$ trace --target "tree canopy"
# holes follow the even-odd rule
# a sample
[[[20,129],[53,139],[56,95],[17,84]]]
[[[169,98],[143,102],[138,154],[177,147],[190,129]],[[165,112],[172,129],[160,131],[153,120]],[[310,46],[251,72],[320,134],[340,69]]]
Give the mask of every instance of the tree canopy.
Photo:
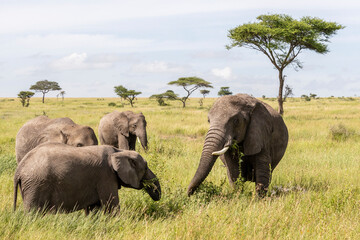
[[[42,92],[43,96],[42,99],[42,103],[44,103],[45,95],[47,93],[50,91],[62,90],[58,83],[54,81],[42,80],[43,81],[39,81],[35,84],[30,87],[30,90],[34,90],[37,92]]]
[[[232,93],[229,89],[229,87],[221,87],[218,93],[218,96],[232,95]]]
[[[177,100],[178,99],[178,95],[176,94],[171,90],[167,90],[166,92],[159,94],[155,94],[149,97],[151,98],[155,98],[160,106],[164,106],[168,104],[165,103],[165,99],[173,100]]]
[[[62,101],[64,101],[64,97],[66,93],[65,91],[60,91],[60,93],[56,95],[58,96],[56,97],[61,96],[62,97]]]
[[[19,97],[23,107],[28,107],[29,105],[30,98],[36,93],[29,91],[22,91],[18,94],[18,98]]]
[[[181,98],[177,98],[177,100],[179,100],[183,103],[183,107],[187,106],[186,105],[186,102],[190,95],[196,90],[201,87],[206,88],[213,88],[210,82],[205,81],[204,79],[200,78],[193,76],[195,77],[184,77],[177,79],[179,80],[168,82],[170,83],[167,84],[172,85],[182,86],[183,88],[187,93],[187,95]]]
[[[288,65],[292,65],[297,69],[302,68],[302,64],[297,57],[304,50],[311,50],[321,54],[325,54],[329,51],[327,45],[331,36],[344,27],[334,22],[327,22],[319,18],[306,16],[297,21],[288,15],[276,14],[271,15],[261,15],[257,17],[258,22],[244,24],[229,30],[228,36],[231,40],[231,44],[227,46],[228,50],[234,47],[245,47],[259,51],[266,55],[267,57],[278,71],[279,75],[279,93],[278,97],[279,109],[279,113],[283,114],[283,98],[282,96],[284,84],[284,78],[283,71]]]
[[[125,100],[129,101],[129,102],[133,108],[134,101],[136,98],[136,96],[141,94],[143,92],[138,92],[134,90],[129,90],[123,86],[121,85],[114,87],[114,90],[117,95]]]
[[[201,92],[200,93],[204,96],[202,97],[205,98],[205,96],[209,94],[211,92],[209,90],[203,89],[199,91]]]

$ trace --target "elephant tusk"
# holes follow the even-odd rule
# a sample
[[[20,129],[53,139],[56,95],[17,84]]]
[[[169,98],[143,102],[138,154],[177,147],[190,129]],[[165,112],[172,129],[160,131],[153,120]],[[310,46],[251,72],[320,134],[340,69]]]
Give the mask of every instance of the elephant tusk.
[[[212,153],[212,155],[217,155],[218,156],[223,154],[229,149],[228,145],[226,148],[225,146],[222,150],[218,151]]]
[[[137,137],[137,140],[140,145],[141,143],[139,137]]]

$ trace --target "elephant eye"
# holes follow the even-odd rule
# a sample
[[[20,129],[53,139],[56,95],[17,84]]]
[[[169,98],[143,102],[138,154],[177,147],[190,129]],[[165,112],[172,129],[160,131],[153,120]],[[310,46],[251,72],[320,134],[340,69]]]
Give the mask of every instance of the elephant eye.
[[[134,168],[136,168],[137,164],[135,163],[137,162],[132,159],[130,159],[130,165]]]
[[[77,147],[82,147],[84,145],[80,143],[79,144],[78,142]]]

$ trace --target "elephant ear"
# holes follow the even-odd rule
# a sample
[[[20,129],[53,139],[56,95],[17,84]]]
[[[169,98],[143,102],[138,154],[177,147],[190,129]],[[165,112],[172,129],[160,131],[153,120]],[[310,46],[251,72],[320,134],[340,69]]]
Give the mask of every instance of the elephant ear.
[[[41,133],[41,134],[39,137],[38,144],[47,142],[51,142],[62,143],[67,144],[68,139],[68,135],[67,135],[62,131],[58,129],[48,129]]]
[[[270,139],[272,131],[271,116],[265,106],[259,102],[255,103],[253,108],[250,112],[250,118],[245,137],[243,146],[245,155],[253,155],[259,153],[268,143]]]
[[[67,143],[69,136],[70,135],[66,135],[63,131],[60,130],[60,132],[59,139],[61,143],[67,144]]]
[[[125,137],[129,137],[129,124],[127,116],[125,114],[121,113],[121,114],[113,119],[113,121],[115,128],[119,130],[121,134],[125,136]]]
[[[141,188],[141,181],[146,171],[147,165],[140,155],[134,151],[123,150],[123,151],[115,153],[111,155],[111,163],[113,168],[116,172],[121,181],[126,185],[124,186],[131,187],[137,189]]]

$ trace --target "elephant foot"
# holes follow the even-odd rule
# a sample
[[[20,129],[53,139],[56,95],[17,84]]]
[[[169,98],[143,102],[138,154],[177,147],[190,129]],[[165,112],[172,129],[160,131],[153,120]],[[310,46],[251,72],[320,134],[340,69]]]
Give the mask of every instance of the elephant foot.
[[[257,183],[255,188],[257,196],[260,198],[264,198],[265,197],[268,190],[268,187],[265,187],[265,185],[261,183]]]

